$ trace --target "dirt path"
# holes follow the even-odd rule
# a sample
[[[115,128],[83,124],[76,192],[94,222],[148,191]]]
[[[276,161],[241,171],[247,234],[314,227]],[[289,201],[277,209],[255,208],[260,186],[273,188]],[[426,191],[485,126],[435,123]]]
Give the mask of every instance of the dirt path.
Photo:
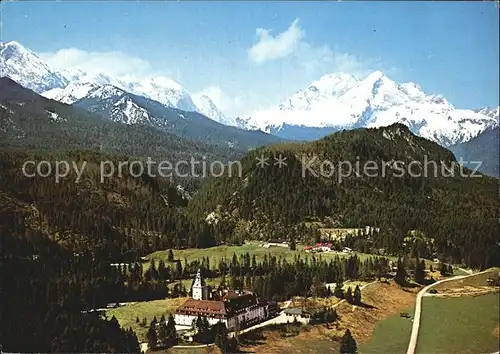
[[[479,275],[489,271],[490,270],[486,270],[481,272],[473,274],[467,275],[457,276],[446,279],[441,280],[434,283],[426,286],[418,293],[416,301],[414,317],[412,328],[412,331],[408,348],[407,354],[415,354],[421,317],[421,307],[422,299],[424,295],[428,290],[437,285],[446,282],[459,279],[467,278],[473,276]]]

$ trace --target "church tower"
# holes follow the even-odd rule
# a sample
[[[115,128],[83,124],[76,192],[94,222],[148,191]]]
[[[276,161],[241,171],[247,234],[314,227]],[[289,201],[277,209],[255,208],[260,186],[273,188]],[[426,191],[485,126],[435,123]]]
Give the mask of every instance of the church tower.
[[[198,269],[195,280],[192,287],[192,298],[196,300],[206,300],[207,294],[205,282],[201,275],[201,269]]]

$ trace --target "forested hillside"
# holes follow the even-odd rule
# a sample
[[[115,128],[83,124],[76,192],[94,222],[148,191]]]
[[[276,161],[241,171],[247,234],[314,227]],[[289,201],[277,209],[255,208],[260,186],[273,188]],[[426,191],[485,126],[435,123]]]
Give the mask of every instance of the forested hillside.
[[[455,262],[481,267],[499,263],[498,230],[498,179],[483,176],[478,178],[460,176],[460,167],[455,164],[453,176],[442,175],[441,166],[450,167],[456,161],[452,153],[436,144],[414,135],[404,125],[396,124],[389,127],[377,129],[361,129],[336,133],[312,143],[275,145],[252,152],[243,159],[243,177],[217,178],[204,188],[189,207],[198,218],[218,217],[218,225],[224,225],[246,238],[292,238],[303,239],[308,226],[316,223],[326,227],[363,227],[367,225],[380,227],[380,234],[369,243],[373,249],[384,248],[397,253],[403,251],[406,236],[418,230],[431,250],[426,256],[434,255]],[[361,167],[368,161],[374,161],[379,168],[374,176],[352,173],[343,179],[337,168],[331,176],[319,175],[321,162],[326,160],[333,162],[349,161],[354,165],[358,160]],[[436,162],[437,172],[435,176],[431,164],[426,177],[416,176],[430,160]],[[412,167],[414,178],[408,173],[401,174],[395,163],[398,159],[403,162],[399,167]],[[280,155],[286,158],[287,167],[278,168],[273,158]],[[269,166],[258,167],[256,157],[269,156]],[[383,175],[381,167],[384,161],[389,164]],[[303,178],[304,161],[312,170],[307,169]],[[463,169],[462,174],[471,173]]]
[[[128,156],[149,156],[153,158],[174,162],[179,160],[200,159],[205,156],[207,161],[235,159],[242,156],[242,150],[232,149],[228,147],[216,146],[185,139],[175,135],[160,131],[152,127],[140,124],[125,125],[108,120],[82,109],[44,98],[30,90],[24,88],[8,78],[0,78],[0,148],[12,150],[55,151],[63,151],[71,149],[89,149]]]
[[[95,304],[101,304],[98,296],[120,286],[110,267],[106,268],[86,257],[76,258],[52,244],[42,248],[39,243],[33,256],[25,257],[15,254],[3,255],[0,259],[0,268],[2,272],[2,284],[0,317],[3,324],[0,339],[4,350],[8,352],[64,352],[68,353],[81,352],[91,353],[100,352],[139,353],[139,347],[136,335],[132,331],[121,328],[115,318],[107,320],[101,318],[97,312],[85,313],[80,312]],[[32,245],[26,243],[23,248],[27,252]],[[4,232],[0,232],[2,240],[7,236]]]
[[[156,250],[171,247],[206,247],[215,243],[207,233],[210,226],[203,222],[190,223],[184,212],[184,207],[188,201],[167,179],[144,175],[138,178],[130,176],[130,171],[124,170],[122,176],[114,175],[101,181],[99,161],[106,160],[117,161],[116,157],[95,152],[75,151],[66,153],[45,153],[31,154],[18,152],[0,153],[0,228],[5,234],[19,238],[31,237],[30,233],[34,230],[68,249],[78,253],[89,249],[97,259],[114,260],[135,260],[140,256]],[[51,161],[55,169],[55,161],[65,160],[76,164],[83,172],[81,179],[76,183],[77,173],[73,171],[57,183],[54,177],[26,177],[22,172],[23,162],[30,161]]]

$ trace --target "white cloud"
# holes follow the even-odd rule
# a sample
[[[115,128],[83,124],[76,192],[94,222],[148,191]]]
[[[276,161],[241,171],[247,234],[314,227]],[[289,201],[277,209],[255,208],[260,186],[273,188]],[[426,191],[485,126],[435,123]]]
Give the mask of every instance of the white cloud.
[[[270,35],[270,31],[262,28],[257,29],[257,34],[260,40],[250,48],[248,52],[250,60],[259,64],[269,61],[280,59],[286,59],[290,62],[296,71],[298,69],[311,76],[315,76],[333,72],[343,72],[359,76],[363,76],[369,73],[374,63],[370,63],[360,60],[356,57],[348,53],[334,51],[327,45],[317,45],[306,40],[306,34],[304,29],[299,26],[299,19],[297,18],[291,24],[287,30],[273,37]]]
[[[271,30],[259,28],[255,31],[259,41],[253,45],[248,51],[249,59],[259,64],[268,61],[284,58],[292,54],[297,48],[300,42],[304,38],[304,33],[298,25],[298,18],[293,21],[288,29],[275,36],[270,35]]]
[[[146,76],[151,76],[160,75],[160,73],[155,73],[150,63],[146,60],[117,51],[103,52],[90,52],[75,48],[67,48],[52,52],[39,53],[39,57],[46,62],[49,66],[58,70],[74,69],[78,68],[90,74],[94,74],[103,73],[113,77],[120,78],[140,79]]]

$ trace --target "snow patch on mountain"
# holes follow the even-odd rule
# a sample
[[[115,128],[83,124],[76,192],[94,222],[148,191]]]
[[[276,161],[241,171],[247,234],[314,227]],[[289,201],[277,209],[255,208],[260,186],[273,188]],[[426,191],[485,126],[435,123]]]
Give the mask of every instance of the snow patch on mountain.
[[[486,115],[497,120],[498,123],[500,112],[500,107],[498,106],[496,107],[487,107],[475,110],[475,112],[479,113],[480,114]]]
[[[56,88],[43,92],[42,95],[44,97],[62,102],[62,103],[71,104],[83,98],[88,95],[93,91],[97,90],[100,86],[96,83],[75,81],[70,83],[64,88]]]
[[[162,77],[158,77],[141,81],[131,82],[126,82],[121,88],[129,92],[155,100],[167,106],[187,111],[195,111],[197,110],[189,94],[181,85],[170,79]]]
[[[55,112],[53,112],[46,110],[47,113],[49,117],[52,121],[57,121],[55,122],[62,121],[66,121],[66,119],[60,116]]]
[[[143,108],[134,103],[129,97],[122,97],[120,100],[114,103],[114,108],[111,113],[115,121],[117,121],[117,117],[121,114],[123,115],[119,121],[126,124],[135,124],[145,122],[149,120],[149,112]]]
[[[110,85],[104,85],[94,90],[83,98],[88,104],[85,108],[91,112],[102,111],[104,106],[108,114],[104,117],[113,121],[125,124],[152,124],[150,113],[145,109],[136,103],[129,93],[117,87]]]

